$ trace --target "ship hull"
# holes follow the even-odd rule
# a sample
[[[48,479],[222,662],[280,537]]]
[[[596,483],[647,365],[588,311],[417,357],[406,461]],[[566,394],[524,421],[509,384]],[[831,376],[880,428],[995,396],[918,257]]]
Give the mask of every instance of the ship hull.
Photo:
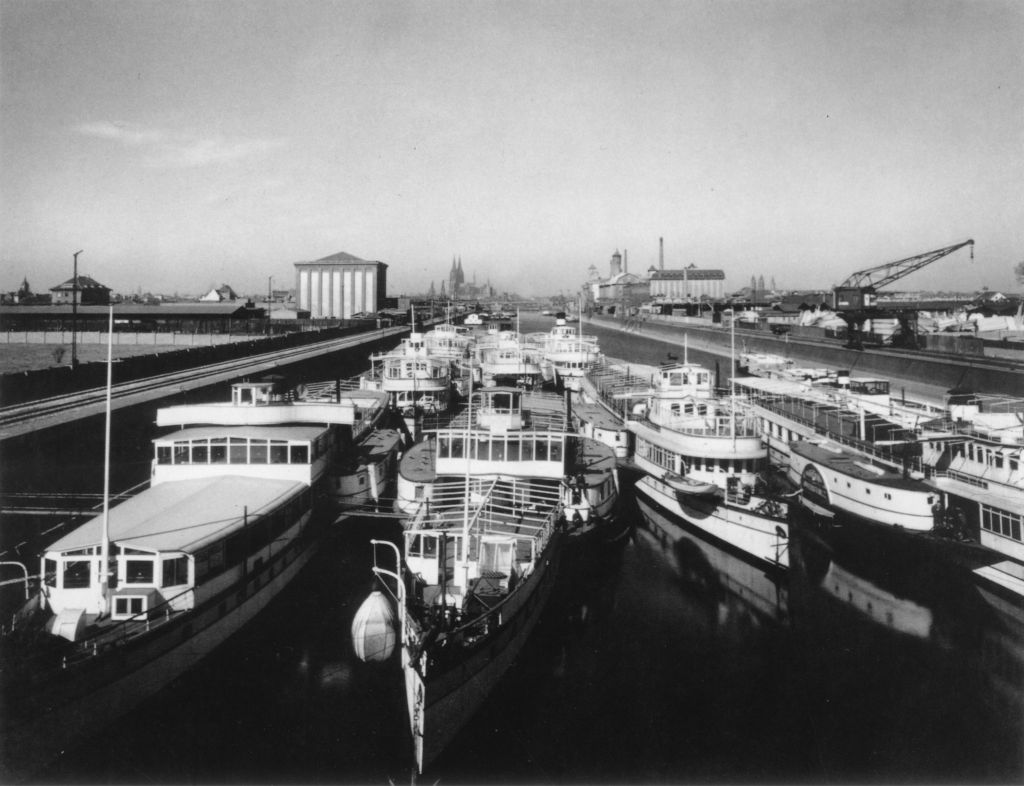
[[[4,754],[0,769],[4,782],[23,780],[70,748],[94,736],[186,672],[249,623],[297,576],[318,549],[319,537],[314,535],[300,537],[247,579],[227,589],[178,622],[169,624],[154,634],[98,654],[94,661],[57,673],[54,679],[27,698],[24,705],[13,708],[10,696],[5,696],[5,721],[2,734]]]
[[[423,768],[435,760],[477,712],[520,653],[540,618],[552,593],[558,572],[563,545],[562,535],[555,535],[549,542],[546,556],[502,609],[500,627],[482,640],[455,663],[445,664],[443,669],[427,675],[424,681],[423,747]]]
[[[750,508],[730,505],[718,498],[700,498],[679,493],[667,485],[648,476],[639,480],[635,487],[636,499],[643,509],[654,510],[682,526],[711,539],[716,544],[772,569],[788,569],[788,525],[783,518],[764,515]]]

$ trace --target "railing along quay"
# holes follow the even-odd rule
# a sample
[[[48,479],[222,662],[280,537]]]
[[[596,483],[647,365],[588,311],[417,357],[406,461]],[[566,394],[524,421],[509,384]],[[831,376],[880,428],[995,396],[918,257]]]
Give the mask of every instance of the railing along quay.
[[[299,362],[321,355],[396,336],[408,331],[408,326],[395,326],[321,342],[293,347],[148,377],[143,379],[114,384],[111,393],[111,409],[128,407],[184,391],[203,387],[234,379],[240,376],[271,370],[285,364]],[[107,389],[99,387],[0,408],[0,440],[21,436],[42,429],[103,413]]]

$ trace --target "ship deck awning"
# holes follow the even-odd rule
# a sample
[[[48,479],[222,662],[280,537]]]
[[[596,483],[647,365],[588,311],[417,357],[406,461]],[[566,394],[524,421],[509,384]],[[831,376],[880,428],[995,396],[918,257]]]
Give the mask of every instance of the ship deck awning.
[[[807,440],[790,443],[790,449],[795,453],[811,461],[828,467],[839,474],[881,486],[919,491],[935,491],[931,487],[914,478],[905,478],[901,474],[870,464],[867,458],[847,452],[843,449],[823,446]]]
[[[971,501],[1018,514],[1022,514],[1020,496],[1018,492],[1000,489],[998,483],[981,481],[982,485],[966,482],[953,476],[936,476],[931,481],[936,489]]]
[[[226,475],[216,477],[163,483],[146,490],[109,510],[109,540],[118,546],[163,552],[182,552],[191,553],[245,525],[246,521],[271,509],[307,485],[294,481]],[[102,513],[55,542],[48,548],[47,552],[66,552],[100,546],[102,537],[103,519]]]
[[[576,403],[573,408],[573,412],[583,421],[597,428],[610,431],[627,430],[621,418],[615,416],[610,413],[601,405],[588,403]]]

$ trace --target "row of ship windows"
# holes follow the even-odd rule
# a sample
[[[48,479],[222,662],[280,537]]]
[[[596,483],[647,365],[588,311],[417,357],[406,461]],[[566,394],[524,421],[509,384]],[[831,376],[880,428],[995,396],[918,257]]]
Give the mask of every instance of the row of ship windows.
[[[229,442],[227,438],[217,438],[176,442],[172,444],[158,444],[156,448],[157,463],[162,465],[179,464],[310,464],[310,443],[297,444],[279,440],[263,440],[231,437]],[[327,442],[322,438],[315,441],[312,446],[314,458],[318,458],[326,452]]]
[[[690,456],[679,454],[682,464],[678,471],[683,474],[695,471],[711,472],[722,471],[733,473],[742,473],[755,472],[760,469],[760,462],[755,459],[736,459],[720,461],[713,458],[698,456]],[[637,454],[653,463],[670,471],[676,472],[675,461],[677,454],[638,437],[636,445]]]
[[[969,460],[976,461],[998,469],[1008,467],[1011,472],[1017,472],[1020,467],[1019,459],[1015,456],[1006,456],[1001,449],[990,448],[972,443],[960,443],[951,445],[951,452],[953,457],[966,456]]]
[[[667,380],[669,385],[676,388],[688,385],[705,386],[709,385],[710,375],[706,373],[696,372],[685,373],[683,372],[671,372],[667,374],[663,374],[663,380]]]
[[[423,363],[408,363],[401,366],[387,366],[385,376],[389,379],[401,379],[410,378],[415,373],[429,372],[429,378],[440,379],[444,378],[448,373],[447,369],[440,367]]]
[[[277,539],[311,509],[312,495],[310,489],[306,488],[274,511],[247,522],[245,529],[195,552],[195,583],[222,572],[242,562],[244,558],[258,551]]]
[[[1022,541],[1022,516],[997,509],[986,505],[982,505],[982,527],[986,530],[999,534],[1017,541]]]
[[[563,438],[559,436],[527,438],[522,436],[505,438],[496,436],[472,438],[468,440],[470,458],[476,460],[503,461],[561,461],[563,456]],[[438,458],[465,458],[467,441],[465,437],[439,435],[438,441]]]
[[[188,557],[180,557],[160,559],[155,557],[147,559],[130,558],[124,560],[124,585],[136,585],[155,586],[155,576],[157,564],[161,566],[161,578],[159,586],[164,587],[180,586],[188,583]],[[51,587],[61,587],[65,589],[82,589],[91,587],[94,559],[62,559],[59,566],[57,560],[44,559],[44,582]],[[58,571],[60,566],[61,577],[58,586]]]

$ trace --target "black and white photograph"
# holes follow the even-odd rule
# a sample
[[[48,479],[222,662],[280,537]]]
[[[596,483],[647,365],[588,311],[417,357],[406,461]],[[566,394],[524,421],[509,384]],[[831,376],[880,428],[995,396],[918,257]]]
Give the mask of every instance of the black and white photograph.
[[[0,783],[33,786],[395,785],[1020,784],[1024,766],[1024,3],[1002,0],[0,0]]]

